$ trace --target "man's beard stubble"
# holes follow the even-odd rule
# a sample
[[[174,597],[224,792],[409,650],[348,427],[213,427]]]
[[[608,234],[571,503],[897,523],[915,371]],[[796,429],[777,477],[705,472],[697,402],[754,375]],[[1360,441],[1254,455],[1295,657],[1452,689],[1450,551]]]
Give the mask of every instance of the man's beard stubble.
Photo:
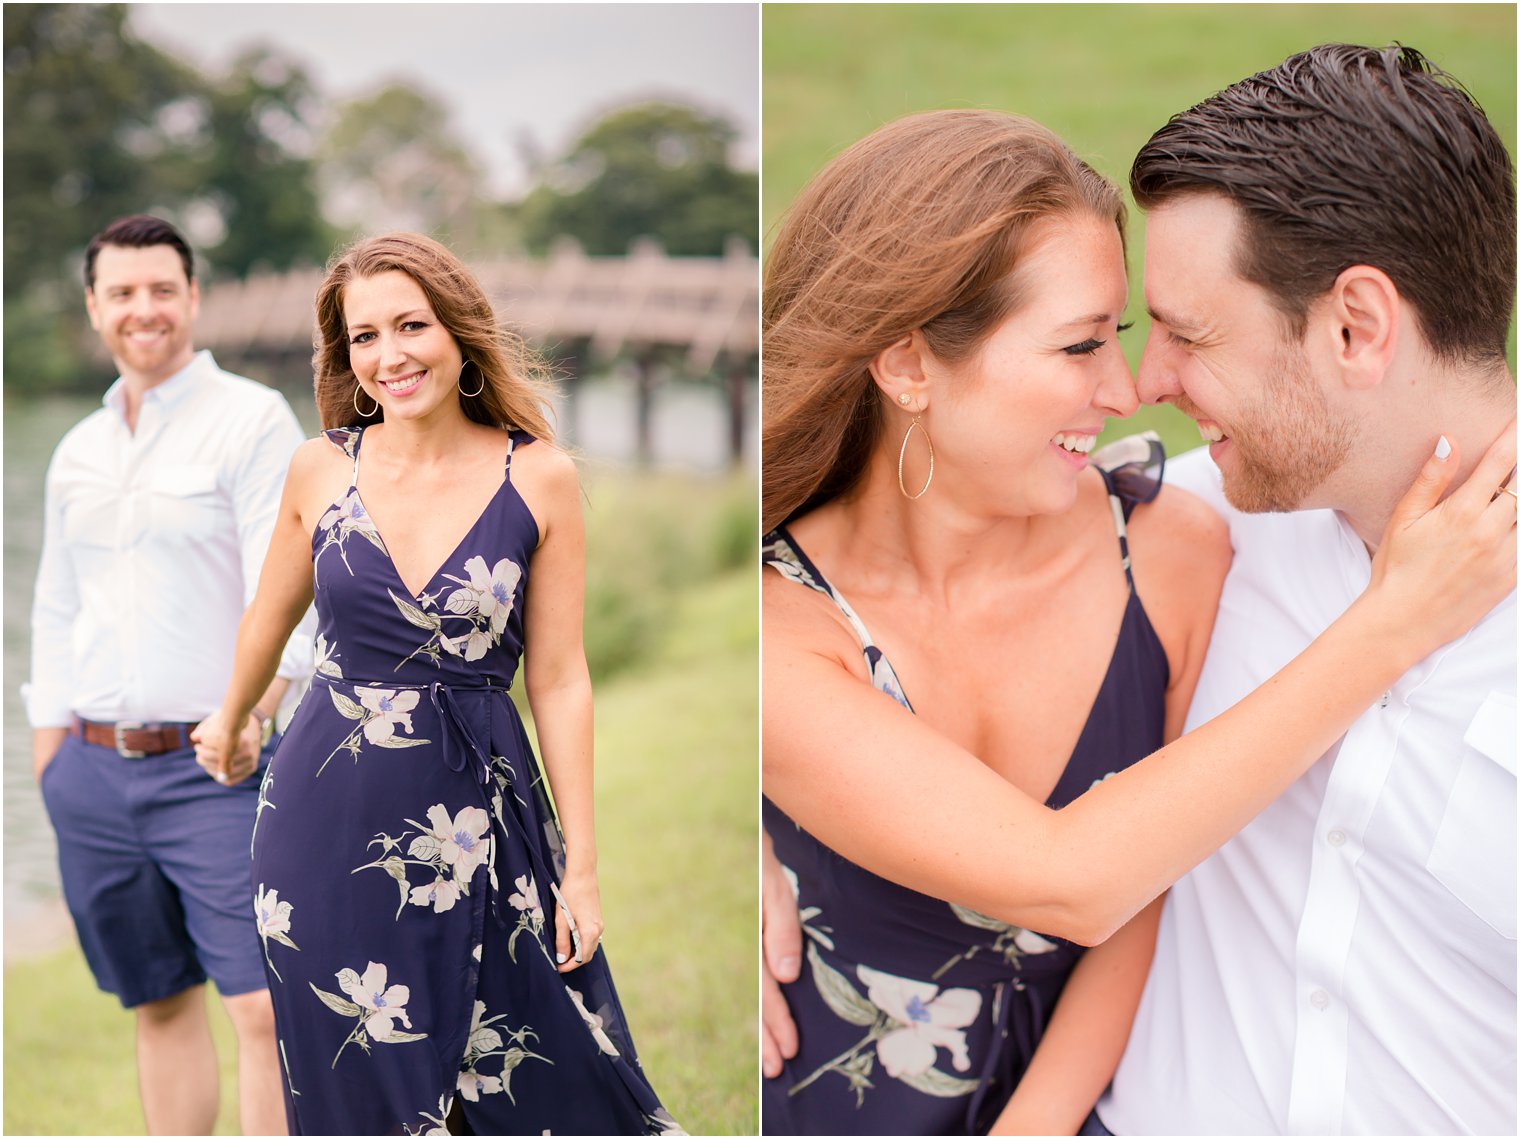
[[[1232,463],[1221,469],[1225,498],[1237,509],[1247,513],[1288,512],[1302,508],[1304,501],[1347,461],[1358,434],[1354,420],[1332,411],[1321,389],[1313,381],[1301,348],[1287,348],[1265,378],[1263,400],[1232,418],[1229,439],[1235,452]],[[1180,410],[1197,418],[1198,408],[1184,396],[1175,401]]]

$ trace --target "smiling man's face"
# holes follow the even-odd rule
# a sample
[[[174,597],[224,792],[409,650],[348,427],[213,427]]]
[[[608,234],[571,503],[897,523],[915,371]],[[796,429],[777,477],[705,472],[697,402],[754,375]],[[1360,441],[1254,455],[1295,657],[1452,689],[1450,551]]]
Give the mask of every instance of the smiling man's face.
[[[1308,359],[1264,289],[1238,275],[1235,254],[1242,224],[1238,207],[1220,194],[1192,193],[1165,202],[1147,214],[1144,293],[1153,322],[1136,377],[1140,396],[1146,403],[1171,403],[1196,420],[1222,473],[1224,494],[1236,508],[1250,512],[1285,511],[1332,504],[1315,500],[1314,492],[1347,460],[1357,435],[1354,422],[1331,407]]]
[[[188,364],[192,356],[192,325],[197,313],[199,296],[196,282],[187,278],[180,254],[168,244],[133,247],[106,244],[100,248],[95,264],[93,285],[85,295],[91,323],[124,376],[129,375],[150,385],[166,380]]]

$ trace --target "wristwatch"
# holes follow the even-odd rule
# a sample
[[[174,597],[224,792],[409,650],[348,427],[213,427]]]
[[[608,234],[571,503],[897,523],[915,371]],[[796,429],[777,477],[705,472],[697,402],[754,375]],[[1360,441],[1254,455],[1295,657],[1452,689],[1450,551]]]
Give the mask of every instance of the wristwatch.
[[[259,743],[260,751],[267,747],[272,737],[274,729],[274,718],[256,705],[251,710],[251,714],[257,718],[260,724],[260,734]]]

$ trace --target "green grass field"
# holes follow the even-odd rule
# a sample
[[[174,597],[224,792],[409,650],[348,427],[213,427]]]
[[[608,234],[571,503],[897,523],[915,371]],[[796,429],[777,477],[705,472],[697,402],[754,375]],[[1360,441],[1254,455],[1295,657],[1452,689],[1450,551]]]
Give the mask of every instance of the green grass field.
[[[644,656],[597,690],[597,829],[607,948],[645,1069],[669,1110],[693,1134],[753,1134],[757,1131],[756,886],[758,710],[756,568],[749,564],[689,584],[669,603],[668,618],[645,645]],[[96,989],[76,949],[6,969],[4,1130],[8,1134],[141,1134],[143,1126],[136,1095],[131,1016]],[[219,1010],[214,1018],[226,1092],[233,1088],[231,1029]],[[229,1096],[223,1102],[217,1133],[237,1133],[236,1102]]]
[[[1097,169],[1126,187],[1129,162],[1139,148],[1166,119],[1234,82],[1317,43],[1337,41],[1378,45],[1398,41],[1417,48],[1464,83],[1491,118],[1513,155],[1516,135],[1516,10],[1512,5],[1437,4],[1157,5],[883,5],[785,4],[765,6],[762,18],[762,215],[767,247],[778,218],[800,188],[839,150],[886,122],[915,111],[956,107],[983,107],[1019,112],[1052,128]],[[1130,315],[1136,326],[1122,338],[1132,366],[1137,362],[1149,327],[1140,301],[1144,219],[1132,208],[1129,227]],[[1161,430],[1170,454],[1199,445],[1198,432],[1179,413],[1157,407],[1109,428],[1104,439],[1151,427]]]

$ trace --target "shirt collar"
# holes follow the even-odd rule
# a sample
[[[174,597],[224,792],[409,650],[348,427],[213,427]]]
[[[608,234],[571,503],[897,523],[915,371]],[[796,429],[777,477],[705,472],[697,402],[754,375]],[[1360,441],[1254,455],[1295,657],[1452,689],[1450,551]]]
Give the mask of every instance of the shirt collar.
[[[1370,574],[1372,555],[1361,537],[1344,514],[1337,510],[1331,510],[1332,514],[1341,539],[1341,555],[1350,567],[1354,567],[1359,572]]]
[[[197,380],[216,366],[210,350],[204,349],[195,353],[189,363],[177,373],[147,391],[144,396],[144,404],[157,403],[167,412],[181,402],[197,385]],[[118,377],[102,396],[102,404],[124,419],[126,410],[125,383],[124,378]]]

